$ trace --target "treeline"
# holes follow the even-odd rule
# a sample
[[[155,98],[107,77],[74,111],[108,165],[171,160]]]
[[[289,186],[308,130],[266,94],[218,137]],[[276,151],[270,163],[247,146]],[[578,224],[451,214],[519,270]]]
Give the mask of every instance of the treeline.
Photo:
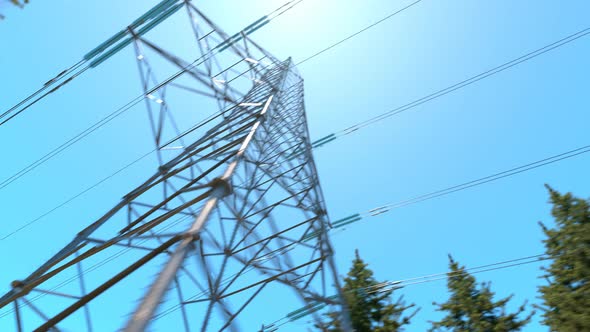
[[[555,225],[551,228],[539,223],[546,237],[543,241],[546,249],[545,257],[549,263],[549,267],[543,267],[541,276],[547,283],[538,289],[542,304],[529,309],[524,303],[515,312],[507,312],[506,307],[512,296],[496,300],[490,283],[480,283],[462,266],[449,255],[449,271],[447,275],[447,285],[450,296],[444,303],[434,303],[439,311],[445,314],[440,321],[430,321],[430,331],[477,332],[498,332],[521,331],[530,321],[537,309],[542,316],[542,324],[546,325],[550,331],[569,332],[590,331],[590,201],[574,197],[570,193],[562,194],[548,187]],[[376,281],[367,265],[360,257],[357,251],[350,270],[344,280],[343,293],[349,309],[354,332],[391,332],[404,331],[407,326],[411,331],[411,322],[418,310],[414,304],[407,304],[401,296],[393,300],[395,286],[383,291],[383,283]],[[326,314],[324,322],[315,326],[318,331],[327,332],[338,332],[343,331],[340,312],[330,312]]]

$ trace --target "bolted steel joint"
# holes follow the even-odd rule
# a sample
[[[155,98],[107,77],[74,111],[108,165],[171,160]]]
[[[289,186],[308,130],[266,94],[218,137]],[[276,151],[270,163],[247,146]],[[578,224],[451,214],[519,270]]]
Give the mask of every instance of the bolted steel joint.
[[[11,286],[14,290],[18,292],[22,292],[26,285],[23,281],[17,280],[15,280],[11,282]],[[25,294],[22,295],[26,295],[26,292]]]
[[[231,184],[229,180],[220,178],[214,178],[209,184],[209,186],[213,189],[212,194],[212,196],[218,198],[222,198],[227,196],[233,193],[233,189]]]
[[[23,288],[25,285],[26,284],[22,281],[18,280],[15,280],[11,282],[11,287],[14,288]]]
[[[187,239],[191,242],[194,242],[199,240],[200,238],[200,234],[196,233],[186,233],[182,235],[182,239]]]
[[[229,257],[232,256],[233,253],[231,249],[232,248],[226,247],[223,251],[225,255]]]
[[[158,169],[160,173],[160,174],[164,174],[168,173],[171,167],[168,165],[161,165]]]
[[[261,122],[259,123],[264,123],[266,121],[268,112],[264,112],[266,113],[260,113],[257,115],[257,119]]]
[[[327,211],[324,209],[320,208],[316,208],[315,210],[314,208],[314,213],[318,216],[323,216],[327,215]]]

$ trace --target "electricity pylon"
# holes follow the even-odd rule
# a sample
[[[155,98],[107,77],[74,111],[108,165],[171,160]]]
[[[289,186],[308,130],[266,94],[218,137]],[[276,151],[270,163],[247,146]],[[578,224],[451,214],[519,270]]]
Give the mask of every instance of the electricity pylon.
[[[73,240],[24,279],[13,281],[11,290],[0,298],[0,309],[12,304],[12,309],[3,311],[1,316],[13,315],[17,331],[79,330],[110,329],[116,307],[130,302],[129,296],[140,296],[137,307],[125,321],[123,331],[143,331],[160,323],[174,330],[199,331],[236,331],[262,317],[266,306],[278,306],[280,313],[294,301],[288,299],[300,299],[303,307],[290,316],[294,320],[307,316],[319,323],[322,309],[327,305],[340,307],[345,326],[349,324],[333,259],[333,252],[327,233],[329,220],[312,154],[304,105],[303,82],[291,60],[280,61],[251,40],[249,35],[268,23],[276,13],[264,17],[232,36],[227,35],[188,1],[181,2],[165,0],[84,57],[90,68],[96,68],[127,45],[133,45],[145,102],[155,143],[158,166],[154,174],[122,198],[117,205],[77,234]],[[145,38],[147,32],[182,8],[186,9],[198,51],[197,61],[187,62]],[[196,109],[216,106],[216,111],[192,127],[181,125],[191,117],[181,111],[182,122],[171,109],[173,90],[193,93],[199,100],[189,104]],[[156,79],[151,58],[179,70],[163,82]],[[277,326],[262,326],[262,331],[275,331]],[[106,263],[109,272],[98,273]],[[147,276],[155,271],[154,279]]]

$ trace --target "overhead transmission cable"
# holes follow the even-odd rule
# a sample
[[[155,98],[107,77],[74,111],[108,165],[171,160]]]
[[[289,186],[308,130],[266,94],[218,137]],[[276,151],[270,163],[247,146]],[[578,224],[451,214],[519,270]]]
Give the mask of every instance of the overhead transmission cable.
[[[575,33],[501,65],[481,73],[470,78],[428,95],[375,117],[335,133],[323,137],[313,142],[312,147],[317,148],[333,141],[342,136],[347,135],[359,129],[375,122],[400,113],[452,92],[490,76],[505,70],[585,36],[590,33],[590,28],[586,28]],[[141,95],[116,111],[101,120],[56,148],[34,162],[25,167],[0,183],[0,190],[19,178],[23,176],[63,151],[97,129],[120,115],[139,102],[145,96]],[[375,23],[313,55],[300,62],[300,64],[309,60],[329,49],[334,47],[385,20],[402,11],[398,10],[385,18]],[[284,11],[274,16],[269,15],[270,19],[274,19],[300,2],[298,1]],[[273,13],[278,12],[277,8]],[[267,24],[265,20],[262,24]],[[178,76],[178,74],[170,77]]]
[[[83,56],[82,60],[61,72],[53,78],[48,81],[40,88],[7,110],[0,114],[0,127],[35,104],[82,74],[87,70],[97,66],[132,42],[134,39],[127,35],[131,34],[128,29],[124,29],[102,43]],[[132,29],[138,29],[136,34],[143,35],[161,23],[181,8],[184,3],[177,4],[179,0],[163,0],[145,13],[128,26]]]
[[[167,84],[172,82],[183,74],[206,61],[210,57],[217,53],[222,52],[235,42],[234,36],[230,37],[179,71],[149,90],[146,94],[142,94],[136,97],[121,107],[82,131],[41,157],[0,182],[0,190],[6,187],[20,178],[56,156],[84,138],[129,110],[152,93]],[[290,1],[285,5],[292,4],[285,9],[280,10],[283,6],[258,20],[248,26],[248,33],[251,33],[264,26],[294,6],[303,1]],[[101,57],[95,60],[101,63],[114,54],[113,52],[107,52]]]
[[[81,132],[35,161],[0,182],[0,190],[6,187],[20,178],[56,156],[93,132],[129,110],[146,97],[142,94]],[[258,23],[256,30],[288,11],[304,0],[297,1],[290,1],[257,21]],[[330,46],[332,48],[345,41],[392,17],[423,0],[419,0],[407,6],[390,14],[386,17],[378,21],[337,43]],[[59,81],[69,71],[66,70],[53,79],[46,83],[43,88],[38,91],[10,109],[0,116],[0,120],[9,113],[42,91],[46,88]],[[150,90],[150,92],[158,89],[162,86],[169,83],[178,77],[183,73],[197,66],[198,58],[186,68],[171,76],[161,84]],[[108,45],[116,42],[118,37],[124,31],[112,37],[87,54],[85,58],[95,54],[99,50],[104,50]],[[71,81],[72,77],[61,84],[56,88],[41,96],[31,104],[18,111],[7,119],[0,123],[1,125],[8,121],[45,96]],[[170,0],[164,0],[158,5],[139,18],[136,22],[145,17],[149,17],[159,10],[166,9],[161,5],[170,6]],[[323,53],[326,49],[307,58],[299,63],[300,64]],[[232,41],[232,36],[219,45],[219,47]],[[98,59],[98,64],[103,62],[108,57],[102,57]],[[84,62],[83,60],[71,68],[76,68],[82,65]],[[110,57],[116,53],[106,53],[104,55]],[[219,50],[224,50],[229,45],[226,45]],[[123,48],[118,46],[114,49],[119,50]],[[90,64],[96,66],[96,61]],[[166,18],[171,15],[167,14]]]
[[[507,268],[537,262],[540,260],[548,259],[546,258],[540,258],[544,255],[536,255],[518,259],[497,263],[490,264],[478,267],[471,268],[465,270],[473,270],[480,269],[486,267],[499,265],[505,263],[519,261],[534,258],[538,258],[540,259],[534,261],[522,262],[509,265],[496,267],[484,270],[476,271],[471,273],[476,273]],[[431,279],[431,277],[445,275],[444,279],[452,273],[442,273],[439,274],[424,276],[384,283],[384,285],[396,285],[396,287],[402,287],[413,284],[435,281],[443,278]],[[59,206],[48,212],[40,217],[39,219],[48,214],[68,203],[72,200],[76,198],[114,176],[129,167],[143,159],[156,150],[153,150],[148,153],[142,156],[126,166],[100,181],[94,185],[82,192],[73,197]],[[383,119],[382,116],[388,117],[398,113],[393,113],[398,109],[396,109],[361,123],[354,126],[341,131],[342,132],[350,131],[351,128],[357,128],[351,131],[353,131],[375,122]],[[299,64],[303,63],[320,54],[330,49],[362,32],[394,15],[391,15],[362,30],[351,36],[350,36],[334,45],[315,54],[298,63]],[[558,161],[564,159],[573,157],[573,156],[588,152],[588,150],[587,150],[571,155],[565,156],[561,158],[537,165],[533,166],[532,165],[537,163],[528,164],[533,167],[528,168],[500,177],[500,178],[504,177],[509,176]],[[396,203],[396,207],[403,206],[416,203],[424,200],[429,199],[450,193],[450,192],[441,194],[433,197],[427,198],[420,196],[408,201],[400,202],[404,205],[398,205],[401,203]],[[534,55],[531,58],[563,45],[588,34],[587,29],[581,31],[586,31],[584,34],[553,47],[539,54]],[[499,178],[491,178],[494,176],[488,176],[489,180],[484,182],[475,184],[475,182],[478,180],[469,182],[474,184],[462,189],[453,190],[452,192],[465,189],[472,186],[482,184],[491,181],[493,181]],[[35,95],[39,93],[39,90],[32,95],[15,106],[19,106]],[[421,1],[422,0],[419,0],[393,14],[396,14],[408,8]],[[375,214],[375,208],[368,213],[373,216],[386,212],[386,211]],[[20,229],[2,238],[1,241],[8,237],[19,231]],[[425,279],[427,280],[417,281],[408,284],[407,282],[413,280],[419,280],[421,279]],[[531,59],[529,58],[518,62],[510,66],[511,67],[519,63]],[[484,77],[477,79],[479,80],[497,73],[497,71]],[[304,0],[299,0],[294,4],[286,10],[293,8],[291,7]],[[570,152],[579,150],[590,147],[589,145],[585,147],[570,151]],[[8,120],[3,121],[0,125],[1,125],[15,116],[16,115],[12,115]],[[4,114],[0,115],[0,119],[6,116],[7,111]],[[81,62],[71,67],[75,68],[79,66]],[[69,71],[67,70],[58,75],[56,78],[60,77],[63,73]],[[463,86],[461,86],[452,90],[445,93],[445,94],[455,90]],[[452,187],[446,189],[452,189],[463,185]],[[67,82],[61,84],[58,88],[67,83]],[[56,81],[56,79],[52,79],[50,82]],[[506,173],[510,171],[508,171],[495,174]],[[442,191],[431,193],[432,194],[442,192]],[[471,82],[465,85],[471,84],[476,82]],[[422,102],[423,103],[432,99],[429,99]],[[499,70],[502,71],[510,67]],[[42,89],[46,88],[47,83]],[[553,157],[545,159],[548,160],[553,158]],[[521,168],[526,166],[522,166],[515,169]],[[277,17],[284,12],[279,13]],[[57,89],[53,89],[51,92],[55,91]],[[413,200],[414,202],[408,203]],[[383,206],[377,209],[385,207]],[[431,97],[428,96],[424,98]],[[326,143],[325,141],[322,145]],[[561,155],[568,154],[565,153]],[[414,201],[416,199],[420,200]],[[21,110],[19,113],[23,111]],[[347,134],[351,132],[347,132]],[[405,282],[405,284],[401,284]]]
[[[17,228],[6,234],[0,238],[0,242],[19,232],[35,223],[57,210],[61,208],[88,192],[94,189],[103,183],[109,180],[115,176],[120,173],[144,159],[153,153],[156,150],[152,150],[136,159],[130,163],[121,168],[78,193],[67,199],[61,203],[43,213],[37,217],[21,225]]]
[[[368,211],[363,215],[365,216],[373,216],[387,212],[392,209],[402,207],[449,194],[458,191],[466,189],[520,173],[549,164],[576,156],[590,151],[590,144],[582,147],[524,165],[505,171],[447,188],[415,197],[404,201],[386,204]],[[4,240],[25,228],[33,224],[54,211],[64,206],[73,200],[101,184],[139,161],[137,160],[120,169],[111,175],[103,179],[98,182],[36,218],[22,225],[16,229],[2,237],[0,240]],[[364,217],[360,214],[354,214],[345,218],[337,220],[333,222],[334,227],[341,227],[360,220]],[[328,142],[319,140],[321,144],[318,145],[317,140],[313,147],[318,147]],[[144,158],[155,150],[152,150],[139,159]],[[0,183],[0,190],[7,184]],[[199,126],[196,126],[188,130],[191,131]],[[184,132],[181,136],[187,135]]]
[[[363,214],[355,214],[348,217],[337,220],[333,222],[330,232],[338,231],[342,231],[344,226],[361,220],[363,216],[377,216],[387,212],[394,207],[399,207],[420,202],[478,185],[497,180],[504,177],[510,176],[585,153],[590,152],[590,145],[573,150],[508,170],[484,177],[458,185],[400,202],[388,204],[368,211]],[[466,270],[480,270],[473,273],[489,271],[526,264],[534,262],[517,262],[523,260],[537,258],[541,259],[542,255],[537,255],[471,268]],[[423,283],[443,279],[439,278],[431,279],[443,275],[441,274],[435,274],[426,276],[383,283],[383,287],[395,285],[397,287]],[[34,221],[3,237],[3,240],[13,235],[53,211],[50,211]],[[318,235],[312,233],[312,236],[308,236],[301,240],[305,242]],[[507,263],[515,263],[508,266],[498,267],[492,267],[498,265]],[[166,311],[165,316],[176,309],[171,307],[170,311]],[[118,257],[121,253],[108,258],[109,260]],[[144,158],[145,155],[136,160],[136,162]],[[77,197],[75,195],[70,201]],[[481,270],[483,268],[490,268],[485,270]],[[169,144],[174,141],[170,141]],[[414,281],[411,283],[407,282]]]
[[[313,142],[312,144],[314,148],[322,146],[335,140],[340,137],[344,136],[393,116],[409,110],[428,102],[475,83],[525,62],[553,50],[579,39],[590,34],[590,27],[581,30],[526,54],[523,55],[471,77],[461,81],[408,103],[369,119],[358,123],[347,128],[323,137]],[[307,61],[310,57],[303,61]],[[318,53],[320,55],[323,51]]]
[[[369,25],[339,41],[315,53],[296,63],[296,67],[297,66],[306,62],[313,58],[314,58],[333,48],[366,31],[389,19],[421,2],[423,0],[418,0],[400,9]]]
[[[69,83],[89,69],[95,68],[133,42],[134,37],[130,35],[132,29],[137,37],[145,34],[173,15],[185,5],[185,1],[177,0],[163,0],[130,24],[128,27],[122,30],[84,55],[83,59],[77,63],[61,72],[53,78],[48,81],[40,88],[7,110],[0,114],[0,126],[5,124],[38,102],[65,85]],[[252,33],[292,8],[304,0],[291,0],[269,14],[264,16],[253,24],[247,27],[251,29],[243,29],[246,34]],[[215,51],[219,53],[230,47],[229,46],[228,47],[211,49],[210,52]],[[193,68],[198,59],[189,66],[181,71],[184,72]],[[232,37],[222,43],[228,44]]]
[[[590,152],[590,144],[584,147],[576,149],[547,158],[511,169],[506,171],[500,172],[455,186],[416,197],[412,199],[396,203],[392,203],[370,210],[363,214],[356,214],[336,221],[332,223],[331,231],[340,230],[347,225],[358,221],[362,219],[363,215],[377,216],[387,212],[391,209],[419,202],[455,192],[513,175],[569,158],[585,153]],[[441,275],[449,275],[441,273],[408,279],[382,283],[380,286],[370,290],[371,292],[376,291],[387,291],[392,288],[384,288],[389,286],[400,287],[434,281],[446,278]],[[536,261],[522,262],[518,262],[524,260],[528,260],[536,258],[541,259],[543,255],[537,255],[471,268],[466,270],[478,270],[471,273],[484,272],[532,263]],[[304,237],[303,242],[308,241],[314,237],[319,236],[312,233],[312,236]],[[20,229],[11,233],[3,238],[4,239],[16,233],[25,227],[21,227]],[[167,315],[176,309],[172,308],[162,315]],[[289,319],[296,320],[297,315],[290,315]],[[513,263],[506,266],[496,266],[508,264],[506,263]],[[117,257],[121,254],[116,254],[112,256]],[[145,157],[145,155],[137,160],[138,161]]]
[[[395,209],[422,202],[481,185],[515,175],[577,156],[590,152],[590,144],[582,147],[571,150],[529,163],[490,175],[439,190],[434,191],[408,199],[400,201],[388,203],[361,213],[356,213],[332,222],[332,229],[337,229],[359,221],[366,217],[374,217],[388,212]],[[309,239],[320,235],[314,234]]]
[[[405,200],[401,201],[388,203],[361,213],[356,213],[332,222],[331,229],[337,229],[359,221],[366,217],[374,217],[389,212],[390,210],[414,204],[478,186],[495,181],[531,170],[590,152],[590,145],[586,145],[578,148],[561,153],[545,158],[490,175],[439,190],[434,191]],[[128,168],[146,157],[156,150],[154,149],[103,179],[79,193],[73,196],[62,203],[3,236],[0,240],[4,240],[10,237],[37,222],[46,216],[77,198]],[[188,132],[193,130],[198,126],[194,126],[162,146],[168,146]],[[311,233],[304,238],[304,241],[308,241],[320,235],[316,233]]]
[[[28,227],[62,207],[68,204],[77,198],[99,186],[101,184],[109,180],[118,174],[131,167],[152,154],[158,150],[158,147],[145,153],[136,159],[95,183],[61,203],[28,222],[23,224],[9,233],[0,238],[0,241],[4,240]],[[230,108],[218,113],[212,115],[202,120],[198,123],[161,145],[160,150],[164,150],[175,142],[208,123],[218,117],[220,117],[232,108]]]
[[[340,219],[333,222],[330,231],[340,230],[345,226],[361,220],[365,216],[377,216],[387,212],[391,209],[417,203],[483,184],[530,170],[576,156],[585,153],[590,152],[590,144],[589,145],[576,149],[534,162],[530,163],[491,175],[433,192],[400,202],[387,204],[370,210],[363,214],[358,213],[345,218]],[[435,281],[447,278],[451,274],[447,273],[440,273],[423,276],[381,283],[372,287],[368,292],[382,292],[411,285]],[[472,273],[477,273],[490,271],[528,264],[547,259],[543,258],[544,254],[529,256],[485,265],[466,269]],[[288,315],[289,322],[299,319],[301,312],[296,315]],[[303,239],[304,242],[320,235],[312,234]],[[28,225],[27,225],[2,238],[2,240],[18,232]],[[160,316],[164,316],[176,310],[176,308],[171,308]],[[135,161],[136,162],[144,158],[146,154]],[[112,256],[117,257],[121,254],[117,254]],[[314,305],[313,309],[318,309]]]
[[[495,74],[494,69],[498,69],[502,68],[502,71],[561,46],[578,39],[590,33],[590,28],[586,28],[575,33],[515,59],[493,69],[488,70],[462,82],[455,84],[402,106],[382,114],[381,116],[389,117],[417,106],[431,100],[442,96],[440,92],[446,94],[466,86],[461,84],[468,82],[475,83],[474,79],[480,80]],[[92,131],[96,130],[95,126],[101,126],[107,123],[102,123],[105,118],[60,146],[0,183],[0,190],[40,165],[44,163],[86,136]],[[359,125],[364,125],[364,123],[360,123],[354,126],[327,136],[317,140],[312,143],[312,148],[317,148],[333,141],[339,137],[350,133],[358,129],[350,130],[349,129]],[[34,223],[43,217],[73,200],[92,188],[89,188],[67,200],[59,206],[45,213],[31,222],[24,224]],[[326,50],[340,44],[343,41],[350,39],[351,35],[341,41],[325,49]],[[132,165],[127,165],[114,173],[119,173]],[[322,53],[318,52],[313,56],[307,58],[300,63],[304,62]],[[94,187],[107,180],[103,179],[91,187]],[[11,233],[0,239],[3,240],[15,233]],[[111,115],[118,116],[113,113]]]
[[[445,279],[451,277],[463,274],[459,270],[455,272],[446,272],[427,275],[405,279],[383,282],[366,288],[368,292],[386,292],[392,289],[384,287],[400,287]],[[545,254],[538,254],[529,256],[513,259],[503,261],[464,269],[464,271],[472,274],[502,269],[524,265],[551,259]]]
[[[84,64],[85,60],[82,60],[77,63],[61,72],[53,78],[48,81],[40,88],[7,110],[0,114],[0,120],[9,116],[9,118],[2,122],[2,124],[9,121],[9,120],[25,110],[26,108],[30,107],[30,105],[21,110],[15,111],[20,107],[36,96],[62,80],[65,75],[74,71]],[[37,102],[36,99],[31,105]],[[13,116],[9,113],[14,113]]]

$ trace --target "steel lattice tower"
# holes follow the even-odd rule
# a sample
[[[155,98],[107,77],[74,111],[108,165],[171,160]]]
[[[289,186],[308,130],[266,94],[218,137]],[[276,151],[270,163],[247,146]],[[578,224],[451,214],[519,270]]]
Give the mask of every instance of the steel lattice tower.
[[[269,22],[273,16],[265,16],[233,36],[227,35],[188,1],[164,1],[84,57],[89,68],[95,68],[128,45],[133,45],[152,133],[158,162],[157,172],[124,196],[116,206],[78,233],[74,239],[24,279],[13,282],[12,289],[0,298],[0,308],[8,308],[1,315],[13,315],[17,331],[31,330],[40,331],[67,329],[69,320],[92,331],[95,322],[107,319],[101,309],[134,299],[117,299],[117,292],[134,288],[141,295],[136,309],[126,320],[123,331],[142,331],[159,321],[175,322],[173,330],[200,331],[240,330],[238,315],[256,316],[255,311],[271,303],[255,304],[270,294],[279,306],[297,297],[304,307],[290,316],[293,320],[308,316],[319,322],[321,309],[327,306],[340,307],[345,321],[347,316],[333,260],[333,251],[327,235],[329,220],[312,154],[305,113],[303,81],[291,60],[280,61],[251,40],[249,35]],[[144,34],[183,7],[187,13],[198,50],[197,60],[188,63],[147,39]],[[200,101],[192,106],[198,109],[215,107],[218,111],[184,131],[170,106],[170,88],[193,93]],[[180,70],[168,79],[157,81],[153,64],[159,62]],[[110,272],[99,275],[96,270],[108,263]],[[275,331],[276,327],[262,326],[261,331]]]

